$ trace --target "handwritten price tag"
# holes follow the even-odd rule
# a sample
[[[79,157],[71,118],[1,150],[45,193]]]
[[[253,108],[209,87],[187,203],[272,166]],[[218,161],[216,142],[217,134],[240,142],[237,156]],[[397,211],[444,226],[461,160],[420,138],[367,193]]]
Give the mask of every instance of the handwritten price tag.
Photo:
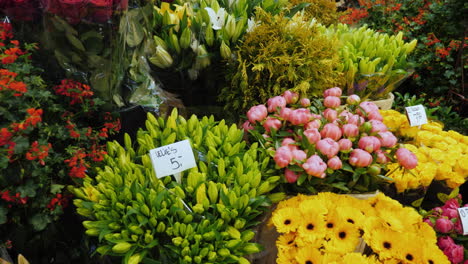
[[[426,113],[424,107],[421,105],[415,105],[417,106],[412,106],[406,107],[406,110],[407,114],[410,124],[411,127],[415,126],[419,126],[428,123]]]
[[[468,207],[464,207],[462,208],[458,208],[458,210],[463,229],[463,235],[468,235]]]
[[[189,140],[185,140],[157,148],[150,150],[150,155],[157,177],[160,178],[170,175],[175,175],[183,171],[191,168],[196,166],[196,162],[193,153]]]

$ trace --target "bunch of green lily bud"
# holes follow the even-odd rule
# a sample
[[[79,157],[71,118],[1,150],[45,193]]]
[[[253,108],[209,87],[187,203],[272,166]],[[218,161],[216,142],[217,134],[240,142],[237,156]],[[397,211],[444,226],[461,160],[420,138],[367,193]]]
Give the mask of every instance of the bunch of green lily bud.
[[[228,60],[232,59],[231,53],[231,49],[246,31],[248,26],[248,13],[247,15],[248,4],[248,0],[228,1],[222,1],[220,5],[217,0],[200,0],[195,3],[188,1],[180,1],[182,4],[162,2],[154,8],[155,25],[161,25],[154,28],[153,35],[156,46],[155,53],[150,57],[150,61],[158,67],[163,69],[173,67],[179,69],[188,69],[189,77],[196,80],[199,71],[209,66],[213,60],[218,60],[223,59]]]
[[[403,41],[403,34],[401,31],[396,35],[390,35],[383,33],[377,32],[364,26],[357,28],[351,28],[344,24],[337,24],[326,28],[322,26],[322,31],[326,34],[338,38],[340,42],[340,46],[339,55],[342,63],[337,70],[345,74],[345,82],[342,84],[348,95],[356,94],[364,100],[368,98],[373,99],[379,99],[386,98],[388,94],[398,87],[401,82],[411,75],[413,71],[410,64],[407,60],[408,55],[414,50],[417,44],[416,38],[410,42]]]
[[[129,136],[125,135],[125,147],[113,141],[108,143],[108,154],[105,158],[105,167],[100,170],[96,179],[85,178],[83,187],[71,189],[77,197],[74,201],[78,213],[88,219],[82,223],[86,228],[86,234],[99,237],[99,246],[96,251],[103,255],[114,255],[123,256],[123,263],[136,263],[154,260],[171,263],[250,263],[244,256],[261,251],[258,244],[251,242],[255,234],[250,228],[256,224],[255,219],[265,211],[270,202],[284,198],[282,194],[266,196],[276,185],[280,177],[266,177],[274,171],[265,171],[270,159],[255,144],[247,148],[243,138],[243,132],[234,125],[228,127],[223,121],[215,122],[213,117],[200,119],[194,116],[187,120],[179,116],[175,109],[167,120],[149,114],[146,123],[146,130],[140,129],[137,135],[138,147],[134,148]],[[181,172],[181,183],[168,176],[158,179],[149,156],[149,150],[185,139],[189,140],[197,159],[197,167]]]
[[[367,101],[361,102],[358,95],[343,96],[340,88],[336,87],[324,90],[324,97],[311,101],[307,98],[299,99],[298,94],[287,90],[282,96],[277,96],[269,99],[266,106],[262,104],[252,107],[247,113],[248,120],[244,124],[244,129],[248,130],[267,150],[273,158],[277,169],[284,169],[284,180],[289,183],[296,183],[300,186],[307,180],[306,189],[312,193],[319,191],[350,192],[363,192],[374,191],[389,178],[385,176],[388,163],[397,162],[406,169],[411,169],[417,166],[417,157],[408,150],[399,146],[398,140],[387,128],[382,122],[382,117],[376,105]],[[346,104],[342,104],[342,100],[346,100]]]

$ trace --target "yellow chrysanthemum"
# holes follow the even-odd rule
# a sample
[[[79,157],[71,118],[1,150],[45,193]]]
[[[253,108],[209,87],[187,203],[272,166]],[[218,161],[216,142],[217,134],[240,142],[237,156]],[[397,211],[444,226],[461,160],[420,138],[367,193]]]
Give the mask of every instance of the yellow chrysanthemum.
[[[338,222],[332,230],[334,230],[330,233],[328,233],[329,240],[323,243],[326,251],[335,253],[344,254],[348,252],[353,252],[356,248],[360,241],[360,233],[358,229],[353,225],[349,223],[345,222]]]
[[[300,212],[295,208],[281,208],[283,209],[278,209],[274,211],[272,217],[272,221],[276,228],[279,233],[283,233],[294,232],[298,229],[297,228],[301,222],[301,218],[302,216]]]
[[[450,178],[446,180],[446,183],[449,188],[453,189],[457,188],[462,185],[466,181],[465,177],[459,174],[455,173],[453,173]]]

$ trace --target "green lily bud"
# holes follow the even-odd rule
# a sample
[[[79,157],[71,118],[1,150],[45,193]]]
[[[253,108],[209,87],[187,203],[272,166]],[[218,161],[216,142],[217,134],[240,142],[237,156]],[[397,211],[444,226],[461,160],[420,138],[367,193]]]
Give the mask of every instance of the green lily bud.
[[[235,35],[236,27],[235,17],[233,15],[229,15],[227,19],[227,21],[224,28],[227,35],[228,39],[233,39],[231,38]]]
[[[160,233],[164,232],[166,230],[166,226],[165,226],[164,222],[159,222],[158,227],[157,225],[156,231]]]
[[[243,250],[246,254],[250,254],[257,253],[261,251],[261,249],[258,244],[252,243],[248,243],[244,246]]]
[[[173,50],[175,50],[177,54],[180,54],[181,53],[181,49],[179,43],[179,39],[178,41],[177,35],[176,35],[172,33],[170,36],[170,44]]]
[[[245,17],[242,17],[238,22],[237,20],[234,36],[233,34],[232,41],[235,42],[236,42],[241,35],[241,34],[245,32],[245,27],[247,20]]]
[[[170,67],[173,63],[173,60],[171,56],[162,46],[158,46],[156,49],[156,54],[152,57],[149,58],[150,62],[160,68],[166,68]]]
[[[100,232],[100,230],[95,228],[91,228],[93,229],[87,229],[85,232],[86,235],[91,236],[98,236]]]
[[[191,32],[190,28],[186,27],[183,31],[180,40],[180,46],[182,49],[186,49],[190,46],[191,40]]]
[[[132,246],[133,245],[127,242],[120,242],[118,243],[112,247],[112,251],[115,253],[122,254],[126,253]]]
[[[205,31],[205,41],[208,46],[212,46],[214,42],[214,34],[213,29],[209,26],[208,25]]]
[[[231,255],[231,251],[230,253],[229,249],[225,248],[222,248],[218,250],[217,253],[219,255],[222,257],[227,257]]]
[[[226,59],[230,59],[231,57],[231,51],[229,47],[229,46],[226,45],[224,41],[222,41],[222,43],[220,47],[220,53],[222,58]]]
[[[146,244],[150,244],[154,239],[153,235],[146,233],[144,237],[144,240]]]
[[[143,254],[139,253],[132,255],[128,260],[128,264],[137,264],[141,262],[143,258]]]
[[[216,252],[212,251],[208,253],[208,259],[209,261],[213,261],[215,260],[217,256]]]

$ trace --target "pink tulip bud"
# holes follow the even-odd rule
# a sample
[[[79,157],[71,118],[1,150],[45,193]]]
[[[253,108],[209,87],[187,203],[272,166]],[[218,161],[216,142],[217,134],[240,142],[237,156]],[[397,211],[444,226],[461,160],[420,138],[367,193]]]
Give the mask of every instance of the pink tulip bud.
[[[456,264],[463,262],[464,258],[464,247],[461,245],[454,244],[454,245],[448,247],[443,250],[443,252],[447,257],[450,262]]]
[[[434,225],[430,219],[428,218],[427,218],[422,221],[426,223],[430,226],[433,227],[434,227]]]
[[[368,152],[361,149],[353,149],[350,156],[349,161],[349,162],[352,166],[359,167],[366,167],[370,165],[372,163],[373,159],[371,155]]]
[[[296,182],[299,177],[296,173],[288,169],[285,169],[285,176],[286,180],[290,183],[292,183]]]
[[[398,139],[394,136],[392,132],[388,131],[384,132],[379,132],[378,135],[380,138],[381,146],[383,147],[387,147],[391,148],[395,146],[397,143]]]
[[[254,124],[258,121],[263,121],[266,117],[268,113],[265,105],[258,105],[250,108],[250,109],[247,113],[247,117],[250,122],[250,123]]]
[[[300,98],[300,105],[303,107],[307,107],[311,105],[310,99],[306,98],[302,98],[301,100]]]
[[[459,216],[458,210],[457,209],[449,208],[445,208],[442,213],[442,216],[446,216],[450,219],[454,218],[458,218]]]
[[[383,117],[381,115],[379,111],[372,111],[368,113],[367,118],[369,120],[374,120],[383,121]]]
[[[326,176],[325,171],[327,167],[326,163],[317,155],[312,155],[302,166],[308,175],[311,175],[316,177],[323,178]]]
[[[388,129],[386,125],[380,121],[376,120],[372,120],[368,121],[370,122],[372,126],[371,133],[375,133],[388,131]]]
[[[359,127],[361,125],[365,122],[365,119],[362,117],[358,115],[354,115],[348,118],[348,124],[353,124]]]
[[[380,141],[377,137],[373,136],[365,136],[361,138],[360,139],[358,143],[358,147],[365,150],[370,153],[380,149],[381,145]]]
[[[293,110],[289,108],[285,107],[281,109],[280,114],[279,116],[284,120],[288,120]]]
[[[349,138],[353,138],[358,136],[359,134],[359,129],[356,125],[352,124],[345,124],[344,126],[343,124],[342,130],[345,137]]]
[[[345,122],[348,122],[349,118],[353,116],[353,114],[346,110],[343,110],[338,116],[338,118],[341,118],[339,119]]]
[[[324,100],[324,106],[328,108],[336,108],[340,106],[341,105],[341,101],[339,97],[333,96],[326,96]]]
[[[342,168],[342,161],[338,158],[340,157],[334,156],[336,157],[333,157],[327,161],[327,163],[328,167],[334,170],[337,170]]]
[[[311,129],[308,129],[303,132],[307,139],[308,139],[309,143],[314,144],[318,142],[321,138],[321,136],[317,129],[315,128]]]
[[[340,129],[338,125],[332,123],[328,123],[327,125],[326,123],[320,132],[322,138],[330,138],[336,141],[340,139],[342,135],[341,129]]]
[[[249,121],[245,121],[242,126],[244,130],[244,132],[246,132],[250,130],[254,129],[254,128],[250,122]]]
[[[292,111],[288,119],[293,125],[299,125],[308,123],[311,120],[312,116],[309,109],[301,108],[300,108]]]
[[[330,122],[332,122],[336,120],[337,118],[337,111],[329,108],[328,108],[324,110],[323,114],[326,119]]]
[[[352,142],[348,139],[340,139],[338,142],[338,143],[340,147],[340,151],[348,151],[350,150],[352,146]]]
[[[268,112],[274,112],[278,110],[279,107],[280,111],[282,109],[286,106],[286,99],[281,96],[276,96],[271,98],[267,100],[268,108]]]
[[[438,247],[442,250],[455,244],[454,240],[449,236],[442,236],[437,239],[437,243]]]
[[[443,233],[448,233],[454,229],[454,225],[453,222],[448,219],[444,218],[439,218],[436,220],[435,227],[436,231]]]
[[[448,209],[455,209],[457,210],[460,206],[460,205],[457,199],[453,198],[452,198],[448,200],[447,200],[443,206],[442,207],[443,210]]]
[[[302,162],[303,161],[307,158],[307,154],[302,150],[296,149],[292,151],[293,157],[293,159],[297,160]]]
[[[277,119],[272,117],[268,117],[264,123],[263,126],[267,132],[270,132],[272,128],[276,130],[276,131],[280,129],[278,128],[281,128],[282,124],[280,120]]]
[[[360,108],[361,108],[367,113],[369,113],[373,111],[379,111],[378,107],[375,104],[375,103],[367,101],[366,101],[359,103]],[[358,114],[363,115],[363,114],[359,108],[358,107],[357,112]]]
[[[334,88],[330,88],[324,91],[323,96],[324,94],[324,97],[330,96],[334,96],[339,97],[342,95],[342,91],[341,88],[337,87],[332,87]]]
[[[353,94],[353,95],[348,96],[348,98],[346,100],[347,104],[351,105],[355,105],[359,104],[361,99],[360,98],[358,95]]]
[[[281,141],[281,146],[285,146],[289,148],[292,151],[298,149],[298,145],[297,147],[296,142],[294,139],[290,138],[284,138],[282,142]]]
[[[415,168],[418,164],[418,162],[417,158],[414,153],[405,148],[399,148],[396,152],[396,156],[399,164],[403,166],[403,167],[407,169],[411,169]]]
[[[384,164],[388,163],[390,160],[390,158],[385,155],[385,153],[381,150],[380,149],[374,152],[377,154],[377,160],[376,158],[377,163]]]
[[[318,141],[316,145],[316,147],[322,154],[327,156],[329,159],[336,155],[339,152],[340,148],[339,144],[337,142],[330,138],[325,138],[323,139]]]
[[[299,95],[296,93],[289,90],[288,90],[284,92],[283,96],[286,100],[287,104],[293,104],[297,102],[299,98]]]
[[[292,161],[293,157],[293,156],[292,152],[289,147],[285,146],[282,146],[276,150],[276,152],[274,156],[274,159],[277,165],[281,168],[283,168],[287,166]]]
[[[321,123],[320,119],[317,119],[313,120],[307,123],[304,127],[306,130],[309,129],[319,129],[321,125]]]

